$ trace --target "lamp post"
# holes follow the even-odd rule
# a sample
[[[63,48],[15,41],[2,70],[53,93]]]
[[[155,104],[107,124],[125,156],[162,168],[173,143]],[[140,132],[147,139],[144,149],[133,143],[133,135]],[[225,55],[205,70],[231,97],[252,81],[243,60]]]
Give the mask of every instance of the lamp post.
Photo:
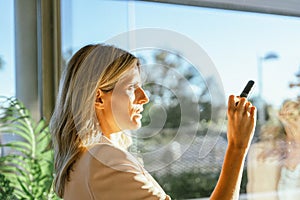
[[[268,52],[263,56],[259,56],[257,60],[258,72],[257,70],[258,76],[258,114],[260,124],[263,124],[265,121],[265,109],[264,107],[265,103],[263,97],[263,62],[269,60],[274,60],[279,58],[279,56],[274,52]]]

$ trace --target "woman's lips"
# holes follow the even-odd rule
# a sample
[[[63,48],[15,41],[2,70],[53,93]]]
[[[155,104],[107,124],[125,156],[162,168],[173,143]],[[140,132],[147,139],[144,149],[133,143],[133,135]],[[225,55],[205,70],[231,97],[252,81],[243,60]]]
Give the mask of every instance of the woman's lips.
[[[135,116],[133,117],[137,117],[142,118],[142,114],[137,113],[133,115]]]

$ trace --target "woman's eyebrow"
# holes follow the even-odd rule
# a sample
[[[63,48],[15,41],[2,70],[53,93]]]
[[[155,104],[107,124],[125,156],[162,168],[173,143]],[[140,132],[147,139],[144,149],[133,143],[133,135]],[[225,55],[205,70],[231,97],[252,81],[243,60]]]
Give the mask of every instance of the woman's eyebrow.
[[[128,82],[127,85],[141,86],[142,86],[142,82],[140,81],[131,81],[133,82]]]

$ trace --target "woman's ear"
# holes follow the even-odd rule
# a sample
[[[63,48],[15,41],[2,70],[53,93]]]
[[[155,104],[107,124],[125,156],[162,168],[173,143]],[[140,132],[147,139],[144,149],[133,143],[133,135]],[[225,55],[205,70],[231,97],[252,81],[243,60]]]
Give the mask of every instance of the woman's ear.
[[[99,89],[98,89],[96,94],[95,107],[97,109],[104,109],[104,105],[102,97],[103,96],[103,92]]]

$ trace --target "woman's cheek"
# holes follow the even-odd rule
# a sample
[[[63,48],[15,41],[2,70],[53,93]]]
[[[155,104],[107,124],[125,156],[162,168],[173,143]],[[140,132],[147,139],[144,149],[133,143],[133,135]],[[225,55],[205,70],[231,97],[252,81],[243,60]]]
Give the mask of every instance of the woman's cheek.
[[[133,91],[128,91],[127,93],[130,103],[133,103],[135,99],[135,95]]]

